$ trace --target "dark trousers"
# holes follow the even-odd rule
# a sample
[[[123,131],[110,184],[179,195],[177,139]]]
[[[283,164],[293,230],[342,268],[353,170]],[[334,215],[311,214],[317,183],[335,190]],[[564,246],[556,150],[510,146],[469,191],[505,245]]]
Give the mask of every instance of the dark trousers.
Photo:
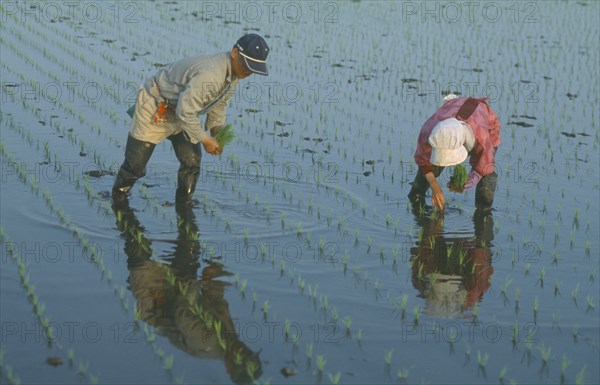
[[[497,175],[495,171],[483,177],[476,186],[475,197],[475,204],[477,209],[490,209],[493,203],[497,182]],[[412,187],[408,195],[409,199],[413,202],[424,202],[426,193],[430,187],[426,179],[419,170],[416,175],[414,180],[412,183]],[[440,175],[444,168],[445,167],[433,166],[433,172],[436,178]]]
[[[180,163],[178,174],[178,185],[176,195],[176,201],[181,202],[190,201],[195,189],[200,172],[201,152],[201,143],[193,144],[187,140],[183,132],[167,137],[171,142],[177,158]],[[146,166],[156,146],[155,144],[138,140],[129,135],[127,141],[125,152],[125,159],[119,170],[112,189],[113,197],[127,195],[137,180],[146,175]]]

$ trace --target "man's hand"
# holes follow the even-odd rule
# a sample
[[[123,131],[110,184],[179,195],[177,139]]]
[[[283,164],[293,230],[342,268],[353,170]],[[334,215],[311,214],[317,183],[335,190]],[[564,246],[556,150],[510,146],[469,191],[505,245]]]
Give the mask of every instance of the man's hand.
[[[216,140],[211,136],[209,137],[205,137],[202,141],[202,143],[206,152],[213,155],[217,155],[221,154],[223,150],[218,144]]]

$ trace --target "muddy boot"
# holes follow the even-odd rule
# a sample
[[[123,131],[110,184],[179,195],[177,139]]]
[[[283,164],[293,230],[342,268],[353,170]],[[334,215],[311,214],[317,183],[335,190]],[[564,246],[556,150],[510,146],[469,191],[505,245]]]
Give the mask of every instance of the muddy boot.
[[[119,170],[112,189],[113,202],[118,202],[125,198],[137,180],[146,174],[146,165],[155,148],[155,144],[138,140],[129,135],[128,137],[125,152],[125,159]]]
[[[494,199],[497,182],[497,176],[496,172],[492,172],[492,173],[483,177],[477,185],[475,195],[475,205],[477,209],[482,211],[491,210]]]
[[[178,173],[178,185],[176,193],[176,204],[192,204],[192,198],[200,173],[201,151],[201,143],[193,144],[185,138],[184,133],[180,132],[179,134],[173,135],[168,138],[172,143],[176,155],[181,164]]]

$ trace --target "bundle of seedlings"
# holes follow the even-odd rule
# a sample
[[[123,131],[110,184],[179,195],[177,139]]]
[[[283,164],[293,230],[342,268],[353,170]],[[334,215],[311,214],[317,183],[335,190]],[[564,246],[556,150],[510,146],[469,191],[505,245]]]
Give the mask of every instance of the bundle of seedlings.
[[[452,176],[448,184],[449,190],[456,192],[464,192],[464,187],[468,179],[468,174],[466,169],[463,164],[459,164],[454,167],[454,171]]]
[[[218,130],[214,137],[215,139],[218,143],[221,148],[230,143],[235,138],[235,134],[234,132],[231,124],[228,124]]]

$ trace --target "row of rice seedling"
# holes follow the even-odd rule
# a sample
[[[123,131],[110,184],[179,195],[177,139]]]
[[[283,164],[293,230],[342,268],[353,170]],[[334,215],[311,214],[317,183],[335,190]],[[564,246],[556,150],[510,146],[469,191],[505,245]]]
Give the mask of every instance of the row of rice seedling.
[[[137,311],[129,306],[129,299],[125,294],[125,288],[112,279],[113,274],[109,267],[105,266],[104,258],[101,250],[96,250],[96,244],[92,244],[78,226],[77,224],[72,221],[61,206],[53,197],[49,190],[44,190],[43,195],[44,200],[51,214],[57,215],[61,222],[67,229],[71,230],[77,241],[81,245],[84,252],[89,253],[90,260],[99,271],[102,278],[106,278],[106,282],[118,297],[124,311],[129,312],[132,308],[134,315]],[[172,365],[172,356],[165,356],[164,350],[155,344],[156,336],[153,330],[146,326],[143,330],[146,336],[146,340],[159,359],[164,360],[165,366],[170,373]],[[87,177],[76,174],[76,178],[72,182],[78,191],[82,179],[85,186],[85,194],[90,202],[97,196],[97,192],[92,190]],[[17,165],[20,169],[24,163],[20,163],[11,152],[5,149],[3,144],[2,149],[2,155],[8,158],[9,163]],[[64,161],[50,150],[47,150],[57,164],[62,164]],[[32,192],[39,197],[39,185],[35,184],[31,184]],[[87,364],[81,363],[78,370],[86,376]],[[27,184],[27,174],[19,172],[18,174],[23,176],[21,179],[24,184]],[[106,207],[106,202],[100,206],[105,210],[112,212],[110,206]],[[18,131],[24,132],[27,130],[17,122]],[[97,376],[90,376],[91,382],[97,382]],[[48,325],[48,319],[44,318],[42,325]],[[36,299],[34,296],[33,300],[35,305]],[[48,332],[52,332],[51,327]],[[71,351],[69,356],[72,357]]]

